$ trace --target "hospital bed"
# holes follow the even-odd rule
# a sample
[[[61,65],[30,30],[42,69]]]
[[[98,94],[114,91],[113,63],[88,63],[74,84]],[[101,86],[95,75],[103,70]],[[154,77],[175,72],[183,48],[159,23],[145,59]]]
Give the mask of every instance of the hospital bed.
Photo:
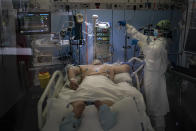
[[[62,71],[58,71],[54,72],[48,84],[40,98],[38,104],[38,124],[40,131],[50,130],[53,131],[58,130],[58,128],[60,121],[59,119],[63,119],[60,115],[66,114],[65,107],[66,109],[68,103],[66,103],[66,100],[68,100],[74,91],[67,88],[68,84],[68,79],[67,72],[64,78]],[[141,80],[139,80],[139,78],[138,73],[143,70],[144,65],[144,61],[138,58],[134,57],[127,62],[129,63],[135,61],[137,61],[141,63],[139,67],[133,72],[132,71],[131,77],[135,77],[137,89],[135,88],[131,88],[134,86],[130,86],[130,87],[137,95],[133,97],[133,101],[128,100],[128,101],[124,100],[125,104],[123,106],[119,101],[119,104],[117,104],[116,108],[122,108],[123,112],[127,112],[127,114],[124,114],[124,117],[121,115],[122,120],[128,113],[130,115],[128,119],[117,122],[122,124],[121,125],[125,125],[126,122],[128,122],[129,127],[133,122],[132,126],[136,129],[134,129],[135,131],[139,130],[143,131],[148,128],[149,131],[153,130],[150,123],[149,119],[145,112],[145,106],[142,95],[141,96],[140,90]],[[82,120],[81,129],[78,130],[81,131],[89,130],[91,126],[92,126],[93,131],[103,131],[100,127],[100,126],[97,119],[92,121],[92,117],[97,117],[95,111],[96,110],[92,108],[94,107],[90,107],[84,110],[89,113],[83,113],[85,117],[83,118],[86,120]],[[136,127],[136,118],[139,119],[143,119],[144,123],[142,122],[138,123],[139,127]],[[141,112],[139,111],[143,110],[140,117],[136,116],[137,112]],[[123,129],[124,126],[123,127],[119,127],[111,131],[118,131],[119,129]],[[138,105],[137,109],[133,108],[133,104],[137,106]],[[60,117],[58,120],[55,120],[57,116]],[[122,107],[126,105],[131,105],[128,107]],[[127,126],[127,130],[131,129]],[[56,126],[51,124],[55,124],[56,121]],[[53,118],[49,118],[52,116],[53,114]],[[136,97],[138,97],[137,100],[136,99],[135,101]],[[124,111],[127,109],[129,111]],[[92,123],[96,123],[97,124],[92,124]],[[87,123],[91,123],[90,125]],[[129,104],[126,103],[128,102]],[[63,112],[65,113],[60,113]]]

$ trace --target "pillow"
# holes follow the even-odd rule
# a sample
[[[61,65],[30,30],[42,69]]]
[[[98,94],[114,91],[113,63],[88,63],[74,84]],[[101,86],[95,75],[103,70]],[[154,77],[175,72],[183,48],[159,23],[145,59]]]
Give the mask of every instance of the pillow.
[[[131,78],[129,73],[125,72],[124,73],[120,73],[115,75],[114,78],[114,82],[117,84],[121,82],[127,82],[131,84],[132,84],[132,78]]]

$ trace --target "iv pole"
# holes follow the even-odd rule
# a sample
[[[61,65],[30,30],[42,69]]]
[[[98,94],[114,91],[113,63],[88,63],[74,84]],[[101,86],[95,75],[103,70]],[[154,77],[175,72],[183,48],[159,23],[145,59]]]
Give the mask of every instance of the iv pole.
[[[94,15],[92,16],[93,20],[93,28],[94,26],[93,33],[93,38],[94,36],[93,43],[93,60],[97,59],[96,58],[96,22],[98,18],[98,15]]]
[[[127,36],[126,25],[125,27],[125,40],[124,53],[124,62],[128,61],[127,60]],[[125,8],[124,10],[124,21],[125,19]]]

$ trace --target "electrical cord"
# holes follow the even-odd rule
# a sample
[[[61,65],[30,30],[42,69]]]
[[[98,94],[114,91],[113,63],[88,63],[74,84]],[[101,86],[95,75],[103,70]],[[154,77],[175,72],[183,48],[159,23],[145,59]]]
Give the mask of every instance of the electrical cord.
[[[128,61],[127,60],[127,32],[125,27],[125,43],[124,48],[125,46],[124,51],[124,62]],[[125,19],[125,8],[124,10],[124,21]]]

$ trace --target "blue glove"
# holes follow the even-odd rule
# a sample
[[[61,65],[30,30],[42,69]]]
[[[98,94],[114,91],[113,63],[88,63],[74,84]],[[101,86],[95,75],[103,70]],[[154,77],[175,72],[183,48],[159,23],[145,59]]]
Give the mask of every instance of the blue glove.
[[[137,45],[137,44],[139,40],[135,39],[134,38],[131,42],[131,45]]]
[[[74,113],[72,112],[69,114],[68,115],[61,123],[59,129],[59,131],[77,131],[78,127],[80,126],[81,120],[82,119],[78,119],[74,117]]]
[[[117,112],[111,112],[110,107],[109,107],[105,104],[101,106],[100,106],[98,114],[99,116],[100,123],[101,125],[104,130],[105,131],[107,131],[115,126],[117,122]]]
[[[126,21],[118,21],[118,24],[121,26],[126,26]]]
[[[155,28],[153,33],[156,38],[158,35],[158,30],[156,29]]]

